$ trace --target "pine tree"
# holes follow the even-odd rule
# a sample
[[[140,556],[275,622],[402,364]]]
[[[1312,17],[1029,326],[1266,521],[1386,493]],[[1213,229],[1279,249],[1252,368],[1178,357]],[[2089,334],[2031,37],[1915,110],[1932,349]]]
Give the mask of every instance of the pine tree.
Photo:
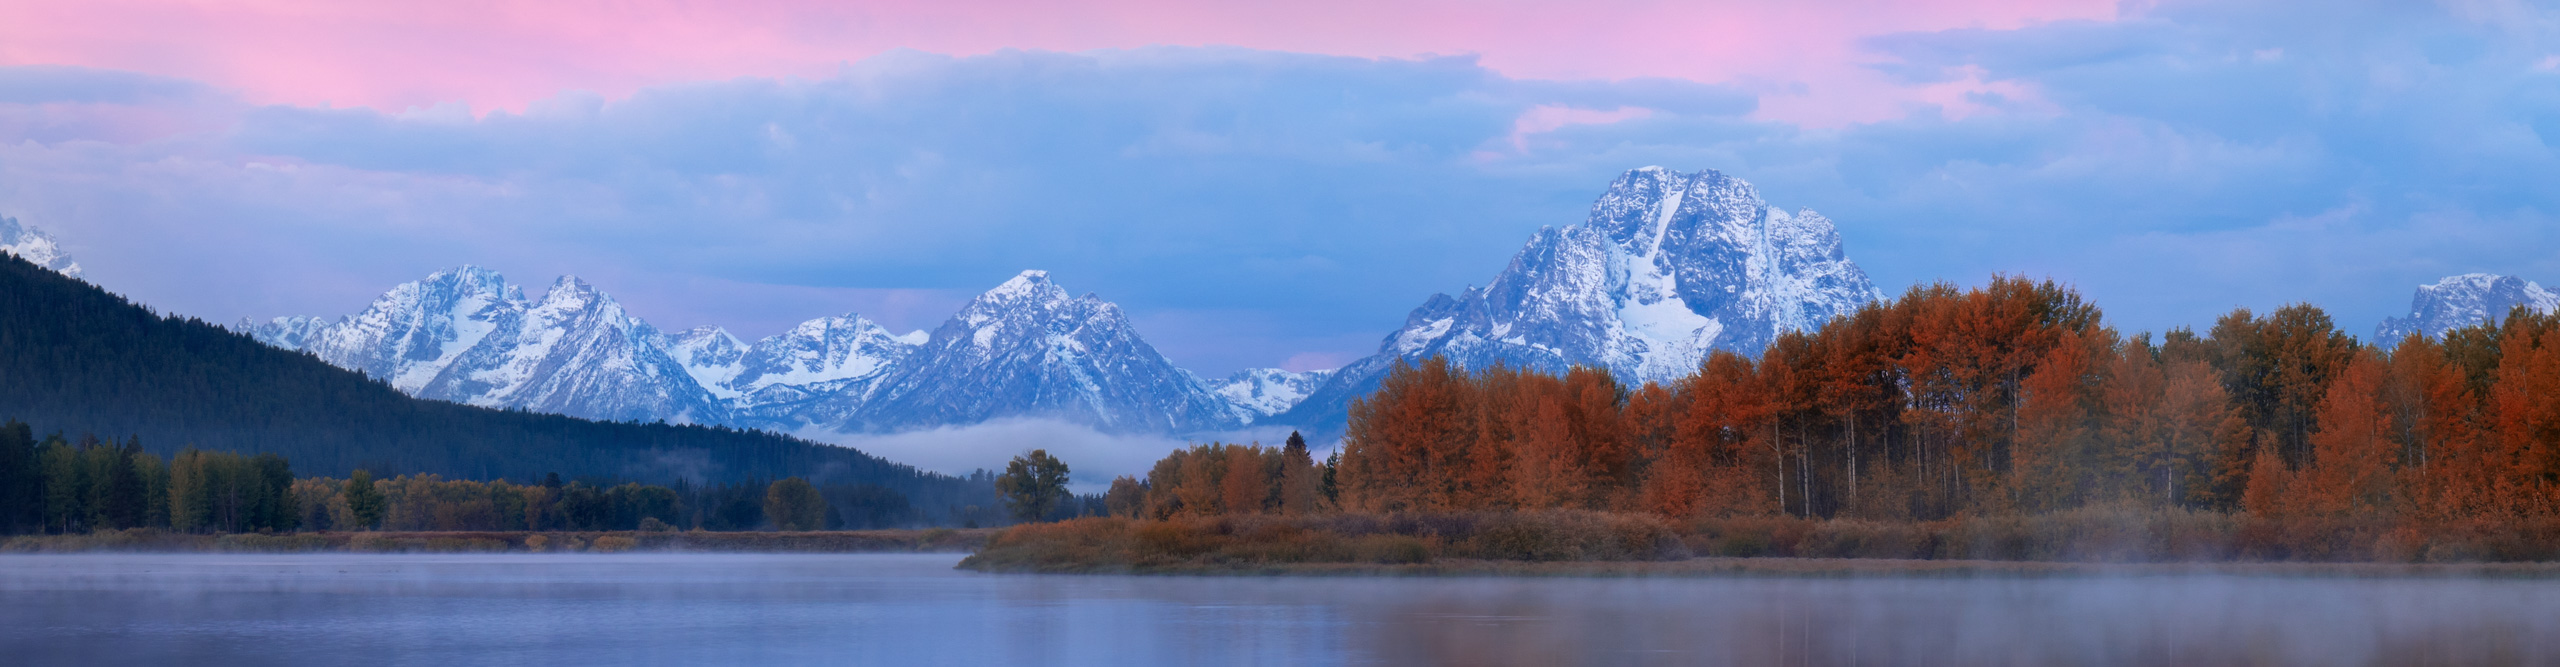
[[[0,423],[0,534],[15,534],[42,530],[45,522],[43,509],[42,478],[37,442],[29,425],[13,420]]]

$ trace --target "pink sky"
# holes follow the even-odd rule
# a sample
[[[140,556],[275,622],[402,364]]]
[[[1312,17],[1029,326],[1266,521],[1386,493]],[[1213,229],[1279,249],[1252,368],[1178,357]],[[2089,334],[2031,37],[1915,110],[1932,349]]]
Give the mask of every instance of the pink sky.
[[[1477,54],[1486,66],[1520,78],[1671,77],[1738,84],[1763,93],[1763,117],[1822,125],[1898,115],[1908,102],[1950,103],[1979,84],[1895,87],[1861,67],[1875,57],[1857,50],[1856,40],[1872,35],[1966,27],[2004,28],[2055,20],[2113,18],[2113,1],[1928,0],[1908,2],[1781,2],[1597,0],[1587,2],[1303,0],[1288,2],[1181,3],[1159,0],[908,2],[608,0],[375,2],[334,0],[0,2],[0,65],[61,64],[129,70],[210,82],[260,103],[373,107],[387,111],[461,101],[476,110],[513,109],[569,89],[620,97],[651,84],[748,76],[826,76],[840,65],[898,47],[963,56],[1010,48],[1068,51],[1160,45],[1218,45],[1366,57]]]

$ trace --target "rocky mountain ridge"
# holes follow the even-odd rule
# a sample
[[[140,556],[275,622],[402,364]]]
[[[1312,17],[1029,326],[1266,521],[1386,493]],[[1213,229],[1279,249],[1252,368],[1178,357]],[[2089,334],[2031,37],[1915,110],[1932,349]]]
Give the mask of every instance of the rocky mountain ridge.
[[[487,270],[465,267],[399,286],[360,314],[333,321],[299,316],[238,325],[269,344],[303,350],[425,397],[615,419],[666,419],[785,431],[890,432],[1018,418],[1063,420],[1115,432],[1210,434],[1250,425],[1283,425],[1337,432],[1350,399],[1368,392],[1395,363],[1439,355],[1471,368],[1497,363],[1553,371],[1577,364],[1604,366],[1630,384],[1685,376],[1714,349],[1755,354],[1779,333],[1812,328],[1879,297],[1866,275],[1846,258],[1836,227],[1816,212],[1769,207],[1750,184],[1716,171],[1680,173],[1649,166],[1618,176],[1580,225],[1540,229],[1490,285],[1428,298],[1374,354],[1338,370],[1305,372],[1250,368],[1212,383],[1170,363],[1138,334],[1118,306],[1092,295],[1072,296],[1041,271],[1026,271],[978,296],[935,329],[898,335],[856,314],[818,318],[751,344],[715,326],[664,334],[635,319],[582,281],[564,277],[538,303]]]
[[[56,239],[41,229],[28,225],[24,225],[14,218],[0,216],[0,252],[16,256],[35,264],[73,278],[82,278],[82,268],[60,245]]]
[[[1583,224],[1538,230],[1502,273],[1485,287],[1432,296],[1410,313],[1404,326],[1384,339],[1377,353],[1341,368],[1275,421],[1330,434],[1340,431],[1350,400],[1370,392],[1394,365],[1441,355],[1463,368],[1481,368],[1495,364],[1557,372],[1575,364],[1605,367],[1624,382],[1666,381],[1689,374],[1715,349],[1756,356],[1778,334],[1817,327],[1881,297],[1863,271],[1847,258],[1834,223],[1809,210],[1787,211],[1766,204],[1751,184],[1713,170],[1685,174],[1648,166],[1623,173],[1595,203]]]
[[[2439,339],[2450,330],[2503,318],[2519,305],[2546,313],[2560,310],[2560,293],[2521,278],[2484,273],[2471,273],[2446,277],[2433,284],[2419,286],[2413,296],[2410,313],[2406,316],[2387,318],[2377,326],[2374,343],[2386,347],[2393,346],[2413,334]]]
[[[856,314],[817,318],[749,345],[716,326],[665,334],[625,312],[609,297],[575,277],[563,277],[537,302],[494,271],[468,265],[397,286],[359,313],[334,320],[304,316],[240,322],[233,327],[271,345],[309,352],[327,362],[375,377],[410,395],[492,407],[508,407],[611,420],[704,423],[785,431],[885,432],[1013,418],[1057,419],[1117,432],[1196,433],[1237,428],[1261,413],[1232,405],[1198,378],[1167,361],[1140,337],[1117,306],[1092,295],[1071,297],[1039,271],[1026,271],[974,300],[936,330],[897,335]]]

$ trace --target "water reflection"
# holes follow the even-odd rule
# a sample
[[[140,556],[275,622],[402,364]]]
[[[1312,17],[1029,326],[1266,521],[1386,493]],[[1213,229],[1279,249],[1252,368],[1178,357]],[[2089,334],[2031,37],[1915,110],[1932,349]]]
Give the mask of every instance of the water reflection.
[[[2560,628],[2560,582],[2524,580],[2158,576],[2113,578],[1291,579],[998,576],[953,572],[947,555],[642,555],[306,556],[114,555],[0,556],[0,659],[15,664],[957,664],[1445,664],[2034,665],[2057,664],[2552,664],[2560,655],[2544,638]]]

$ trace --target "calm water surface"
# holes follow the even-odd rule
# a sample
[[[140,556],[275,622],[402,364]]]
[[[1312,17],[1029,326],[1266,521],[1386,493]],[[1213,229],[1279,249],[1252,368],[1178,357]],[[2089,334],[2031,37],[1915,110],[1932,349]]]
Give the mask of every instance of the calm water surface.
[[[1532,665],[1599,664],[1878,665],[2219,664],[2560,664],[2560,582],[2445,579],[2353,580],[2273,577],[1552,579],[1200,578],[989,575],[953,571],[956,555],[639,555],[0,555],[0,664],[345,664],[436,665],[699,664]]]

